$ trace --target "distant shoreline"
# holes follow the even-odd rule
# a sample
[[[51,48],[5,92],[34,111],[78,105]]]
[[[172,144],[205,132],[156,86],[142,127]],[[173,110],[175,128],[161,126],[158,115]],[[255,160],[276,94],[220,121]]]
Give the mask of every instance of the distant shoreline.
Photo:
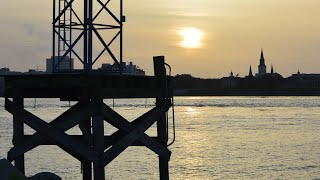
[[[320,91],[224,91],[204,90],[191,90],[186,89],[182,90],[174,90],[174,96],[320,96]]]

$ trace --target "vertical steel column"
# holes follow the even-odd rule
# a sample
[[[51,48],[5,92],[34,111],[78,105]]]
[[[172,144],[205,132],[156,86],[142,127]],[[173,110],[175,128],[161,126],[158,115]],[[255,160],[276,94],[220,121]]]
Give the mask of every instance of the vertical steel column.
[[[89,120],[86,120],[79,124],[79,125],[84,137],[84,139],[89,147],[92,147],[92,140],[91,123],[91,118],[87,119]],[[82,161],[83,180],[92,180],[92,162],[88,161],[84,161],[83,163]]]
[[[63,36],[66,42],[67,38],[66,37],[66,13],[64,13],[63,18],[63,26],[64,24],[63,31]],[[63,43],[63,51],[65,51],[66,47],[66,43]],[[63,4],[63,8],[66,7],[66,0],[62,0],[64,1]]]
[[[89,0],[88,13],[88,17],[87,21],[89,25],[88,34],[88,65],[87,70],[91,71],[92,69],[92,62],[93,62],[92,58],[93,38],[92,40],[93,26],[92,22],[93,20],[93,0]]]
[[[87,118],[89,119],[83,121],[79,123],[79,127],[82,132],[83,136],[83,138],[86,144],[91,148],[93,143],[92,140],[92,133],[91,122],[91,118]],[[92,162],[88,161],[81,162],[82,164],[82,168],[83,180],[92,180]],[[90,100],[86,97],[87,98],[80,100],[84,103],[90,103]]]
[[[71,3],[70,8],[70,24],[69,29],[70,27],[69,32],[69,45],[72,46],[72,14],[73,8]],[[72,58],[72,51],[70,51],[69,56],[70,56],[70,60],[69,67],[70,69],[74,68],[72,66],[72,60],[71,62]]]
[[[52,47],[52,58],[53,60],[55,56],[55,50],[56,46],[55,44],[56,40],[55,25],[54,20],[55,22],[56,14],[56,0],[53,0],[53,14],[52,33],[53,33],[52,36],[53,36],[52,39],[53,46]],[[52,60],[52,69],[50,73],[52,73],[54,69],[54,61]]]
[[[61,42],[60,38],[61,40],[60,36],[61,38],[61,16],[58,21],[58,54],[57,63],[61,62],[61,43],[59,42]],[[58,0],[58,12],[60,15],[61,11],[61,0]],[[55,64],[56,59],[54,57],[53,60],[52,59],[54,65],[53,67],[55,71],[55,67],[56,63]],[[59,68],[59,64],[57,67],[58,72],[60,70]]]
[[[119,67],[120,71],[120,74],[122,74],[123,68],[122,70],[123,54],[123,19],[124,21],[123,17],[124,19],[123,14],[123,0],[120,0],[120,69]]]
[[[166,77],[165,60],[164,56],[158,56],[153,58],[154,62],[154,68],[155,76],[163,78],[163,82],[161,84],[163,90],[163,94],[161,98],[156,98],[156,106],[159,107],[166,99],[167,92],[166,81]],[[157,127],[158,141],[164,145],[167,145],[168,140],[167,133],[167,129],[166,114],[162,113],[157,121]],[[159,164],[160,176],[160,180],[169,180],[169,171],[168,160],[160,156],[159,157]]]
[[[119,0],[120,4],[120,21],[106,5],[111,1],[109,0],[105,3],[98,1],[101,6],[99,11],[95,14],[93,10],[94,6],[94,0],[83,0],[83,17],[82,21],[72,6],[73,0],[53,0],[54,4],[53,11],[54,20],[53,21],[53,53],[52,51],[53,57],[52,67],[55,72],[59,71],[59,64],[69,56],[68,59],[72,59],[72,55],[73,53],[80,62],[83,63],[83,71],[90,71],[93,69],[93,65],[106,51],[115,62],[115,63],[120,65],[119,68],[121,73],[123,68],[121,65],[123,61],[123,24],[125,21],[125,16],[123,16],[123,0]],[[106,11],[117,23],[117,25],[100,22],[94,23],[93,21],[99,16],[102,11]],[[106,43],[98,31],[103,30],[112,30],[115,29],[119,29],[119,33],[114,36],[109,43]],[[105,47],[95,59],[94,58],[96,55],[93,51],[94,34],[97,34],[99,42],[103,44]],[[109,47],[116,38],[119,38],[120,44],[119,48],[120,58],[116,57]],[[83,45],[81,44],[83,52],[83,57],[79,56],[77,51],[74,47],[82,37],[83,39]],[[72,30],[79,30],[81,32],[74,42],[72,40]],[[73,24],[73,16],[77,17],[76,18]],[[71,68],[71,61],[70,62],[70,70]],[[56,17],[58,11],[59,15]],[[70,13],[70,20],[69,17],[69,11]]]
[[[95,101],[96,107],[97,112],[95,114],[92,119],[93,142],[93,147],[96,152],[98,152],[98,156],[101,157],[103,156],[104,150],[104,118],[102,114],[103,100],[102,99],[98,100],[92,100]],[[96,163],[98,162],[94,163],[94,180],[105,180],[105,171],[104,167],[102,163]]]
[[[84,0],[84,46],[83,50],[84,54],[83,61],[84,59],[84,70],[86,70],[88,65],[88,25],[87,27],[88,23],[88,0]]]
[[[19,115],[15,114],[13,114],[13,145],[15,146],[22,142],[24,137],[24,124],[17,119],[22,117],[20,116],[19,118]],[[20,156],[14,160],[16,168],[23,174],[25,174],[25,170],[24,155],[22,155]],[[24,106],[24,102],[23,98],[13,98],[13,103],[17,106],[23,108]]]

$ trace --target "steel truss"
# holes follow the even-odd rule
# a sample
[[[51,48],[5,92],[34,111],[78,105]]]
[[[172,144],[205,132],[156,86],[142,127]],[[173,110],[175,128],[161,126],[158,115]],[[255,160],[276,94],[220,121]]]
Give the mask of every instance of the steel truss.
[[[79,0],[53,0],[53,16],[52,31],[53,40],[52,57],[58,57],[58,62],[52,61],[53,65],[53,72],[59,72],[59,65],[68,55],[70,58],[74,55],[76,59],[82,63],[84,71],[90,71],[93,69],[93,65],[101,58],[106,51],[113,61],[118,65],[120,75],[122,71],[123,42],[123,24],[125,21],[125,16],[123,16],[123,0],[113,0],[114,1],[119,1],[119,16],[115,15],[108,6],[111,0],[107,0],[104,4],[101,0],[83,0],[83,18],[80,17],[74,6],[75,2],[79,2]],[[108,16],[112,18],[115,24],[97,22],[97,18],[101,15],[102,12],[107,12]],[[93,43],[94,45],[93,39],[94,35],[103,46],[103,50],[98,54],[93,55]],[[108,42],[102,37],[101,32],[103,30],[119,30]],[[119,42],[119,57],[116,57],[110,47],[117,39]],[[83,50],[82,55],[73,48],[78,44],[83,40]],[[99,5],[99,10],[94,15],[93,8],[94,1]],[[76,30],[79,34],[74,33]],[[72,38],[76,35],[76,37]]]

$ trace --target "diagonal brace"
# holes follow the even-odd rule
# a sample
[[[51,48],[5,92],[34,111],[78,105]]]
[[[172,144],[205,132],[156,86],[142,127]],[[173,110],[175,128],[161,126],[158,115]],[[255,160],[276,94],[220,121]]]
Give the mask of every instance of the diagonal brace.
[[[71,128],[77,124],[78,122],[83,120],[91,116],[90,110],[92,105],[90,104],[88,105],[82,102],[79,102],[73,106],[54,120],[54,121],[50,122],[50,126],[51,125],[62,131],[65,131]],[[49,140],[49,138],[41,133],[40,132],[36,132],[29,140],[25,141],[24,142],[13,147],[8,153],[8,159],[11,161],[17,157],[27,152]]]
[[[117,59],[112,52],[109,47],[105,42],[99,33],[96,29],[97,28],[93,27],[93,30],[96,35],[100,41],[111,57],[118,66],[120,68],[121,66]]]
[[[156,122],[157,118],[158,117],[163,113],[165,113],[167,108],[171,102],[169,101],[165,101],[159,106],[154,108],[142,119],[140,124],[136,126],[127,134],[116,143],[109,149],[104,153],[103,158],[103,162],[99,162],[102,163],[99,165],[104,166],[108,164],[120,154],[128,147],[141,137],[142,134]]]
[[[126,134],[131,131],[136,127],[134,126],[138,126],[142,123],[141,121],[152,113],[152,111],[150,111],[138,118],[132,123],[129,122],[124,118],[116,112],[106,105],[104,103],[103,110],[103,114],[105,118],[106,121],[115,127],[119,129],[120,130],[114,133],[114,134],[122,137]],[[144,144],[144,145],[157,154],[162,157],[169,160],[170,158],[171,153],[167,148],[166,146],[160,143],[156,140],[150,137],[144,133],[142,133],[140,137],[137,140]],[[167,112],[170,106],[164,108]]]
[[[67,152],[75,157],[80,160],[86,160],[95,161],[98,159],[96,153],[93,151],[88,147],[81,143],[76,141],[65,133],[59,130],[51,124],[47,123],[41,119],[29,112],[22,108],[20,108],[13,104],[10,100],[6,99],[5,104],[5,109],[12,114],[15,114],[18,118],[21,121],[25,123],[35,130],[38,131],[39,135],[34,137],[40,139],[40,140],[45,136],[53,140],[63,149]],[[60,120],[61,122],[63,119]]]
[[[109,10],[106,6],[106,4],[104,4],[100,1],[102,0],[97,0],[98,2],[109,14],[119,25],[122,25],[122,22]]]

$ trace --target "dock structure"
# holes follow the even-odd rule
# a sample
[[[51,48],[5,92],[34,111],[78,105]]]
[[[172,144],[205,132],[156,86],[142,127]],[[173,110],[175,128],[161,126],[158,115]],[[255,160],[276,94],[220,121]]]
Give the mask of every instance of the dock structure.
[[[5,109],[13,115],[13,147],[8,153],[7,160],[14,161],[15,167],[25,174],[25,162],[24,154],[36,147],[42,145],[56,145],[77,159],[82,163],[83,175],[83,180],[100,180],[105,179],[105,167],[126,149],[130,146],[144,146],[159,155],[159,163],[160,179],[165,180],[169,179],[169,170],[168,165],[171,153],[168,149],[167,144],[168,140],[166,114],[172,104],[172,81],[171,77],[166,75],[164,56],[154,57],[154,62],[155,76],[129,76],[117,75],[113,76],[93,73],[30,75],[9,75],[3,76],[3,88],[1,96],[5,98]],[[25,109],[24,108],[24,98],[47,98],[49,102],[51,98],[59,98],[63,100],[76,100],[77,103],[54,120],[48,123]],[[156,102],[155,107],[135,120],[130,122],[104,103],[103,100],[109,98],[156,98]],[[108,123],[118,129],[116,132],[109,136],[106,136],[104,130],[104,123]],[[78,125],[84,135],[68,135],[65,131]],[[151,137],[144,133],[155,123],[157,124],[157,137]],[[24,124],[29,126],[37,132],[31,135],[24,134]]]
[[[5,97],[5,109],[13,115],[13,147],[8,153],[7,159],[14,164],[25,175],[25,162],[24,154],[40,145],[56,145],[80,161],[82,165],[83,180],[105,180],[105,167],[127,148],[131,146],[144,146],[151,150],[159,156],[159,162],[160,180],[169,180],[169,169],[168,165],[171,153],[168,149],[168,123],[166,114],[172,105],[172,77],[166,74],[166,65],[164,56],[154,57],[154,76],[131,76],[123,75],[122,63],[123,65],[123,23],[127,20],[123,13],[123,0],[53,0],[52,39],[52,58],[50,71],[46,74],[35,74],[7,75],[0,77],[0,97]],[[51,98],[58,98],[64,101],[76,101],[76,104],[49,123],[28,111],[24,107],[24,98],[46,98],[49,102]],[[156,98],[155,107],[131,122],[126,119],[104,103],[103,99],[113,99],[116,98]],[[107,59],[111,60],[119,67],[119,73],[112,75],[93,70],[93,65]],[[83,65],[82,69],[74,70],[71,65],[66,68],[60,68],[66,59],[74,59]],[[108,123],[118,129],[114,134],[105,136],[104,123]],[[66,131],[78,125],[83,135],[68,135]],[[151,137],[145,133],[155,123],[157,127],[157,137]],[[24,124],[29,126],[37,132],[33,134],[24,134]],[[99,43],[104,47],[100,53],[92,50],[95,43]],[[103,39],[102,32],[116,31],[116,34],[112,34]],[[115,43],[119,44],[118,50],[113,52],[111,46]],[[118,9],[113,11],[114,5],[109,5],[110,1],[115,1]],[[103,12],[107,17],[99,18]]]

